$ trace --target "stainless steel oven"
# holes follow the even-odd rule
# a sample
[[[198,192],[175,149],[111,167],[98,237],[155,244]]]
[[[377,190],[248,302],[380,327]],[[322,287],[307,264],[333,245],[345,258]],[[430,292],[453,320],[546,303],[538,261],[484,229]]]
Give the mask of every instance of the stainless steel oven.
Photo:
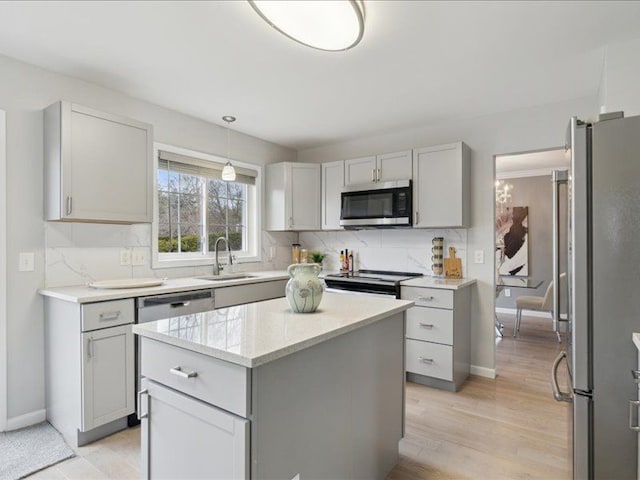
[[[348,229],[367,228],[375,228],[408,227],[412,225],[412,201],[411,180],[398,181],[360,185],[355,185],[344,187],[341,193],[341,212],[340,225]]]

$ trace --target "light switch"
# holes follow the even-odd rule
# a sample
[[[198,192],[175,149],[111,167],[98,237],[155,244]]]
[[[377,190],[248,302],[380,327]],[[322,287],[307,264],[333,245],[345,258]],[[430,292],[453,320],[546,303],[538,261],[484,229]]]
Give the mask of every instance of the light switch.
[[[23,272],[34,271],[35,269],[35,254],[32,252],[20,252],[19,255],[19,271]]]
[[[484,264],[484,251],[482,250],[475,250],[474,255],[474,263],[479,264]]]
[[[504,290],[504,296],[506,297],[510,297],[511,295],[511,289],[508,288]]]
[[[120,265],[122,266],[126,266],[131,265],[131,251],[128,249],[122,249],[120,252]]]

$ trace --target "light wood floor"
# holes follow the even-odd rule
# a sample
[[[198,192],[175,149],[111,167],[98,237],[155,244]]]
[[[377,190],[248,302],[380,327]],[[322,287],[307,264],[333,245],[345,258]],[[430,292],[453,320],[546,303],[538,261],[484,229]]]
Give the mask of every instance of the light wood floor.
[[[552,361],[565,344],[558,345],[548,319],[523,317],[519,339],[513,339],[513,316],[501,316],[505,324],[504,338],[497,341],[497,376],[495,380],[472,376],[457,394],[407,383],[407,415],[406,436],[400,443],[400,462],[390,474],[387,480],[446,479],[533,479],[558,480],[571,478],[571,454],[568,431],[569,405],[555,402],[551,396],[550,375]],[[89,479],[139,479],[140,450],[139,443],[139,427],[121,432],[77,450],[78,456],[35,474],[30,479],[80,480]]]

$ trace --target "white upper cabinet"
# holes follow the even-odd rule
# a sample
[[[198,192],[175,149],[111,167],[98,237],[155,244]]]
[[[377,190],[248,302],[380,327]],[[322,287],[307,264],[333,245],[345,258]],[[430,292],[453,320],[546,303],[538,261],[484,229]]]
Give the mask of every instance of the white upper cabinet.
[[[151,125],[68,102],[62,101],[48,107],[44,114],[45,172],[45,220],[62,221],[83,221],[109,223],[143,223],[152,221],[153,203],[153,134]]]
[[[381,182],[412,179],[412,154],[411,150],[385,154],[377,156],[377,181]]]
[[[367,157],[363,157],[346,160],[344,162],[344,169],[345,185],[355,185],[375,182],[375,178],[377,165],[375,156],[369,156]]]
[[[345,161],[322,163],[322,230],[338,230],[343,228],[340,225],[341,197],[341,191],[344,185],[345,175]]]
[[[374,182],[380,182],[412,179],[412,161],[411,150],[403,151],[374,156],[363,157],[349,160],[345,160],[345,185],[353,185],[364,184]]]
[[[313,164],[288,162],[267,165],[266,170],[266,229],[273,231],[300,230],[320,230],[321,204],[321,173],[319,164]]]
[[[462,227],[469,227],[469,177],[470,149],[462,142],[431,147],[413,149],[413,191],[414,227],[421,228]]]

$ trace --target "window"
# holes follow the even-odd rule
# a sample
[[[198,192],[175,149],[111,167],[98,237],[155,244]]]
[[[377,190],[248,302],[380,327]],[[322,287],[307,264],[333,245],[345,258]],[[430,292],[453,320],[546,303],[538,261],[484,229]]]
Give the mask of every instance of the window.
[[[259,220],[257,199],[259,195],[259,167],[246,165],[235,161],[236,181],[228,182],[221,180],[221,172],[226,159],[166,146],[157,146],[157,219],[154,225],[155,237],[154,246],[156,266],[173,266],[206,264],[212,261],[216,240],[221,237],[225,238],[234,254],[240,260],[258,260],[259,244]],[[222,242],[218,250],[226,250],[226,243]]]

